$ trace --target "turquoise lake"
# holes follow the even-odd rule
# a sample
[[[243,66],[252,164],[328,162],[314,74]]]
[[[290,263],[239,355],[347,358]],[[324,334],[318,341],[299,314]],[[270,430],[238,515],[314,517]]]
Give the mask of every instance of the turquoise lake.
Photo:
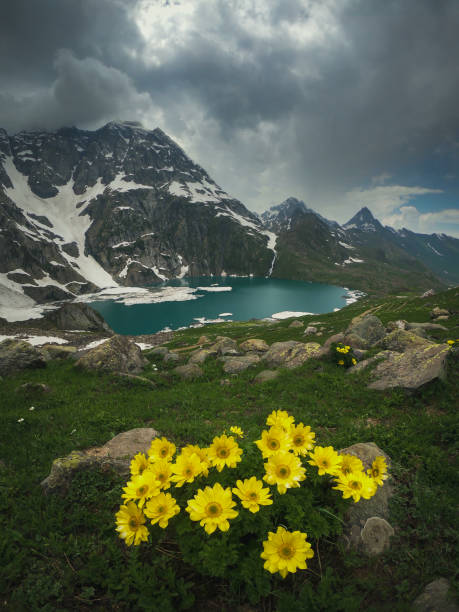
[[[267,317],[286,318],[288,313],[292,316],[309,313],[314,314],[326,313],[338,309],[355,300],[355,292],[348,292],[346,288],[317,283],[265,278],[215,277],[197,277],[199,278],[180,279],[152,287],[142,288],[115,288],[103,291],[98,297],[88,302],[93,308],[100,312],[107,322],[116,333],[137,335],[154,333],[166,329],[176,329],[210,321],[262,319]]]

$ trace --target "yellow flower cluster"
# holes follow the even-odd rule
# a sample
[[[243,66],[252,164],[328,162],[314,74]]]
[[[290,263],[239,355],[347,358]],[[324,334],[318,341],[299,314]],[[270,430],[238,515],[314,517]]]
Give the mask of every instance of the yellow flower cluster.
[[[351,347],[347,345],[342,345],[344,346],[338,346],[336,347],[336,351],[343,354],[347,354],[350,351]]]
[[[273,505],[272,492],[263,482],[276,487],[279,494],[284,495],[288,489],[297,488],[306,478],[306,468],[303,462],[316,467],[320,476],[329,475],[333,477],[334,489],[341,491],[344,498],[352,498],[356,502],[362,498],[369,499],[387,478],[387,466],[383,457],[377,457],[366,472],[360,459],[348,454],[340,454],[331,447],[315,446],[315,433],[303,423],[295,424],[294,418],[285,411],[277,410],[269,415],[266,422],[269,429],[262,431],[260,439],[254,442],[261,452],[265,473],[262,481],[253,476],[237,481],[235,487],[224,487],[219,483],[199,489],[192,498],[187,500],[185,509],[191,520],[199,523],[209,535],[218,530],[225,532],[230,528],[230,521],[238,516],[237,503],[250,512],[255,514],[263,506]],[[152,441],[147,457],[139,452],[130,463],[131,478],[123,489],[124,503],[116,515],[116,530],[127,545],[137,545],[148,539],[149,532],[145,524],[147,519],[163,528],[181,511],[173,496],[165,491],[173,485],[178,489],[192,483],[199,478],[206,478],[213,467],[220,473],[226,467],[234,469],[241,460],[243,451],[234,438],[225,434],[214,438],[212,444],[207,449],[191,444],[183,447],[176,456],[176,446],[165,438],[158,438]],[[261,554],[265,569],[272,573],[279,572],[282,577],[299,569],[307,569],[306,561],[314,556],[306,534],[298,531],[290,532],[279,526],[276,532],[269,532]],[[244,438],[244,432],[236,425],[229,430],[239,438]]]
[[[451,346],[456,345],[454,344],[459,343],[459,339],[455,339],[457,340],[447,340],[447,344],[449,344]]]

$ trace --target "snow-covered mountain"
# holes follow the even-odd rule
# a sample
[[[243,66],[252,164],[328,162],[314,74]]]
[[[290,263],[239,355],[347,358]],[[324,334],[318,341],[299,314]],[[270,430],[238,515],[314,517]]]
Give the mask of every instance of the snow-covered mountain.
[[[189,275],[213,274],[265,275],[269,272],[274,256],[275,235],[263,227],[258,217],[221,189],[200,166],[194,163],[175,142],[159,129],[149,130],[134,122],[111,122],[95,132],[66,127],[55,132],[22,132],[12,137],[0,128],[0,284],[40,302],[73,297],[103,287],[121,285],[143,285]]]

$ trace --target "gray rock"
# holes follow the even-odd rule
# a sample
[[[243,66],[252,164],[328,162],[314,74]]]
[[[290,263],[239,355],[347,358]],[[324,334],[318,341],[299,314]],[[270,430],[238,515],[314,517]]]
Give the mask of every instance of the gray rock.
[[[209,344],[210,343],[210,339],[205,335],[201,335],[197,342],[198,346],[199,345]]]
[[[370,314],[363,316],[355,317],[352,321],[345,333],[345,342],[353,347],[363,349],[369,348],[385,336],[386,332],[384,327],[379,318]]]
[[[103,343],[88,351],[75,362],[75,367],[92,370],[98,370],[110,372],[123,372],[132,374],[136,374],[141,372],[143,368],[148,362],[142,355],[140,348],[132,341],[125,336],[115,335]]]
[[[429,382],[438,378],[443,379],[445,375],[446,360],[448,355],[449,349],[448,345],[429,344],[412,349],[400,354],[392,352],[387,359],[377,365],[372,374],[374,381],[367,386],[372,389],[381,390],[398,387],[408,390],[416,389]]]
[[[437,317],[436,316],[436,321],[438,321],[443,320],[441,321],[447,320],[449,319],[449,315],[441,315]]]
[[[344,334],[340,332],[329,337],[321,347],[317,355],[318,357],[322,357],[328,355],[330,352],[330,350],[332,343],[336,343],[343,342],[344,338]]]
[[[420,296],[422,298],[426,298],[435,295],[435,291],[433,289],[429,289],[431,290],[428,290]]]
[[[265,353],[262,358],[270,367],[276,367],[280,366],[288,368],[294,368],[299,366],[312,357],[317,357],[321,348],[318,343],[304,343],[293,341],[288,341],[284,342],[277,342],[272,344],[268,352]]]
[[[413,612],[459,612],[459,607],[453,599],[453,595],[450,591],[450,583],[444,578],[439,578],[428,584],[420,595],[416,599],[413,603]]]
[[[77,348],[73,346],[67,345],[54,345],[48,344],[40,347],[40,351],[44,354],[45,359],[66,359],[71,356],[72,356],[77,352]]]
[[[317,327],[313,326],[309,326],[305,329],[304,334],[305,335],[309,335],[316,334],[318,331]]]
[[[153,348],[148,351],[148,355],[154,356],[163,357],[170,352],[170,349],[166,347],[162,346],[158,346]]]
[[[56,328],[64,330],[104,331],[110,333],[114,333],[100,314],[88,305],[83,303],[66,303],[58,309],[45,314],[45,319],[51,322]]]
[[[0,375],[7,375],[24,369],[35,368],[42,368],[46,367],[46,361],[42,353],[36,348],[27,342],[13,339],[7,339],[0,343]]]
[[[370,357],[359,362],[355,365],[347,369],[347,374],[354,374],[360,372],[366,368],[373,363],[382,360],[389,359],[393,355],[397,355],[391,351],[384,350],[371,357]],[[354,349],[355,353],[358,349]]]
[[[179,353],[172,351],[168,351],[170,352],[165,353],[163,357],[163,362],[166,363],[175,363],[179,362],[181,358]]]
[[[240,344],[240,349],[246,352],[266,353],[269,349],[269,345],[265,341],[261,339],[249,338]]]
[[[200,349],[192,353],[190,356],[188,363],[193,364],[197,364],[199,365],[205,362],[208,357],[215,356],[217,353],[217,351],[211,348],[207,349]]]
[[[395,321],[389,321],[387,324],[386,329],[390,332],[396,330],[400,330],[398,329],[404,330],[408,328],[407,325],[408,327],[407,321],[403,320],[399,320]]]
[[[257,375],[254,379],[255,384],[256,383],[261,383],[276,379],[279,375],[281,373],[277,370],[264,370],[257,374]]]
[[[296,320],[295,320],[291,322],[288,327],[291,328],[299,328],[304,327],[304,323],[300,321]]]
[[[416,330],[420,329],[425,330],[446,330],[448,329],[444,326],[440,324],[433,323],[427,322],[409,322],[406,326],[407,331],[408,330]]]
[[[390,539],[395,533],[393,528],[385,519],[378,517],[370,517],[366,522],[364,527],[361,532],[360,536],[363,550],[368,556],[373,557],[381,554],[390,548]]]
[[[434,307],[430,313],[430,318],[435,319],[441,316],[446,316],[447,318],[450,314],[448,310],[440,308],[437,306],[435,307]]]
[[[196,364],[188,364],[180,366],[173,369],[173,373],[177,374],[181,378],[186,380],[190,380],[201,377],[203,373],[202,369]]]
[[[229,355],[235,355],[233,356],[241,355],[241,352],[237,345],[236,341],[228,337],[217,336],[216,341],[210,348],[215,351],[218,355],[222,356]]]
[[[376,346],[393,351],[402,352],[407,350],[434,344],[432,342],[419,336],[412,332],[399,329],[393,331],[376,343]]]
[[[151,428],[137,428],[119,434],[101,447],[92,448],[82,451],[73,451],[65,457],[54,460],[49,475],[40,483],[44,493],[65,493],[69,486],[74,475],[77,471],[91,469],[112,470],[123,476],[127,477],[129,473],[129,468],[132,457],[139,452],[147,453],[152,440],[158,436],[158,432]]]
[[[257,364],[260,360],[260,356],[253,354],[249,355],[232,357],[223,357],[224,364],[223,369],[225,373],[232,374],[236,374],[246,370],[250,367]]]
[[[16,390],[17,392],[21,392],[33,394],[38,394],[47,393],[51,392],[51,388],[47,385],[43,383],[35,382],[29,382],[20,385]]]
[[[366,350],[358,349],[353,349],[353,351],[354,355],[357,360],[362,360],[367,353],[367,351]]]

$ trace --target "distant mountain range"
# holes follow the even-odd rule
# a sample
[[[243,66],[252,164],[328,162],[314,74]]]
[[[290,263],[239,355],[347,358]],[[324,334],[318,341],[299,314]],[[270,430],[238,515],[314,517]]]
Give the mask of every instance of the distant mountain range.
[[[383,227],[365,207],[343,226],[326,219],[293,197],[259,216],[226,193],[160,129],[148,130],[134,122],[110,122],[95,132],[66,127],[55,132],[22,132],[11,137],[0,128],[0,293],[26,296],[39,303],[67,299],[108,286],[145,285],[186,276],[231,274],[278,277],[320,281],[376,292],[393,290],[438,288],[459,282],[459,240],[443,235],[425,235]]]

